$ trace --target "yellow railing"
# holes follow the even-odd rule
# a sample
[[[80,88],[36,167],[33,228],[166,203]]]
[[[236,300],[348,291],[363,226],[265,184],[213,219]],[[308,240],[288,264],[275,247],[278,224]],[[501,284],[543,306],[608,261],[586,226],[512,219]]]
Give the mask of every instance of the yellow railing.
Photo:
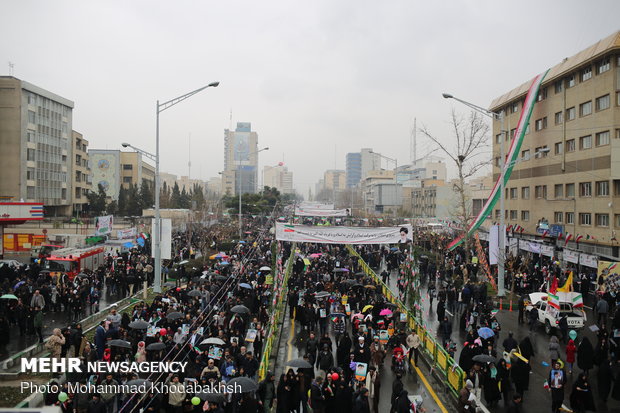
[[[266,344],[265,344],[258,372],[258,377],[259,381],[263,380],[266,376],[267,371],[269,370],[271,353],[274,349],[275,339],[279,335],[275,333],[279,330],[279,324],[284,313],[288,292],[288,281],[292,270],[295,257],[295,244],[293,244],[291,248],[291,254],[288,260],[281,286],[278,286],[274,281],[273,290],[273,294],[279,294],[279,300],[276,304],[274,311],[275,311],[274,315],[273,322],[270,326]]]
[[[403,302],[394,295],[390,289],[363,259],[352,246],[348,245],[346,247],[352,255],[358,258],[358,262],[364,273],[368,275],[380,286],[383,293],[387,300],[398,307],[400,312],[407,314],[407,324],[411,329],[416,331],[421,341],[423,350],[422,354],[426,355],[429,359],[431,365],[444,376],[451,392],[457,397],[464,384],[465,373],[427,330],[420,321],[416,318],[411,310],[405,306]]]

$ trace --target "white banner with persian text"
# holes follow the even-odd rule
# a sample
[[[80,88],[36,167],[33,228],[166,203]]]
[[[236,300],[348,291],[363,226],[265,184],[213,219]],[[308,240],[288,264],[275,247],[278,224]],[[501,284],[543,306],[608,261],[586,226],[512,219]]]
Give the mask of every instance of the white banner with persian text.
[[[581,265],[586,266],[592,268],[598,268],[598,257],[597,257],[593,255],[583,253],[579,253],[579,260]]]
[[[334,210],[336,206],[332,203],[323,203],[315,202],[303,201],[296,205],[300,208],[305,209],[313,209],[330,210]]]
[[[295,216],[304,216],[327,217],[344,217],[349,215],[349,209],[332,209],[332,210],[316,208],[309,208],[295,207]]]
[[[137,230],[135,227],[129,229],[117,230],[117,238],[120,239],[128,239],[135,238],[137,235]]]
[[[552,257],[551,258],[555,256],[555,247],[552,245],[541,245],[541,254],[548,257]]]
[[[354,227],[332,226],[309,226],[280,223],[276,223],[276,239],[279,241],[302,242],[338,244],[386,244],[411,243],[412,226],[409,224],[396,227]]]
[[[563,260],[567,262],[570,262],[576,264],[579,262],[579,254],[578,252],[569,250],[565,248],[563,251]]]

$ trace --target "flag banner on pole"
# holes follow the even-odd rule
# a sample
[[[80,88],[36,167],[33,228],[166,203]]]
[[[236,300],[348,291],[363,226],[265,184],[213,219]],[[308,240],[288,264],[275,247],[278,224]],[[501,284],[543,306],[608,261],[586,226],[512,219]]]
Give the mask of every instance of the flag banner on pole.
[[[583,298],[581,294],[578,294],[573,298],[572,303],[573,308],[577,308],[582,307],[584,306],[583,302]]]
[[[562,287],[558,288],[557,291],[562,292],[572,292],[573,290],[573,272],[571,271],[565,283]]]
[[[331,209],[333,210],[318,208],[309,208],[295,207],[295,216],[305,216],[328,217],[344,217],[349,215],[349,209]]]
[[[491,270],[486,259],[486,255],[485,254],[479,239],[478,232],[474,233],[477,255],[481,267],[485,275],[488,279],[492,286],[495,291],[497,291],[497,288],[494,277],[492,275]]]
[[[548,305],[558,310],[560,309],[559,296],[554,294],[548,293]]]
[[[470,225],[466,232],[455,239],[449,244],[448,249],[452,250],[461,244],[465,238],[472,235],[492,212],[495,205],[499,199],[501,186],[500,181],[503,174],[504,185],[507,183],[510,178],[512,170],[520,155],[520,149],[524,139],[526,130],[532,113],[533,108],[536,102],[540,86],[548,71],[548,70],[534,78],[527,94],[516,130],[514,134],[511,138],[511,142],[507,157],[503,169],[503,173],[498,178],[489,197],[477,217]]]
[[[299,242],[325,243],[332,244],[388,244],[411,243],[411,238],[412,228],[411,224],[394,227],[359,227],[329,226],[308,226],[293,224],[276,223],[276,239],[280,241]]]

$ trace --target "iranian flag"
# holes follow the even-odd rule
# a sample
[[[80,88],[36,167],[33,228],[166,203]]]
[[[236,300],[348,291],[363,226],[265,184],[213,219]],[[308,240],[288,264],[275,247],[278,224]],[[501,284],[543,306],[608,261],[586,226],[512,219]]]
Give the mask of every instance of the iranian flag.
[[[560,309],[559,296],[551,293],[548,293],[548,299],[547,301],[549,305],[550,306],[558,310]]]
[[[500,182],[503,174],[504,186],[511,177],[512,170],[520,155],[520,151],[525,135],[526,129],[536,102],[540,87],[544,79],[548,72],[547,70],[534,78],[527,93],[521,114],[514,134],[511,138],[510,146],[503,169],[503,172],[495,183],[491,193],[484,206],[470,225],[466,232],[457,237],[449,244],[448,249],[452,250],[461,244],[466,236],[468,237],[472,235],[492,212],[495,205],[499,199],[501,186]]]
[[[581,294],[578,294],[573,298],[572,303],[573,308],[577,308],[582,307],[584,306],[583,302],[583,298]]]

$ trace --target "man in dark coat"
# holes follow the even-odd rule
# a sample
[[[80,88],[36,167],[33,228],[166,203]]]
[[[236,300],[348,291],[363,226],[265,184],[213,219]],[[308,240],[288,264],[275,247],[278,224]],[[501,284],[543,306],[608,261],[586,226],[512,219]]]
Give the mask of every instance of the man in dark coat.
[[[359,393],[355,399],[353,407],[353,413],[370,413],[370,407],[368,399],[368,389],[365,387],[359,391]]]
[[[598,395],[601,400],[606,404],[610,392],[613,379],[613,375],[610,360],[606,359],[601,364],[599,369],[597,373],[598,391]]]
[[[590,341],[586,336],[581,341],[578,347],[577,352],[577,364],[579,368],[583,370],[587,373],[593,367],[594,363],[594,350]]]

